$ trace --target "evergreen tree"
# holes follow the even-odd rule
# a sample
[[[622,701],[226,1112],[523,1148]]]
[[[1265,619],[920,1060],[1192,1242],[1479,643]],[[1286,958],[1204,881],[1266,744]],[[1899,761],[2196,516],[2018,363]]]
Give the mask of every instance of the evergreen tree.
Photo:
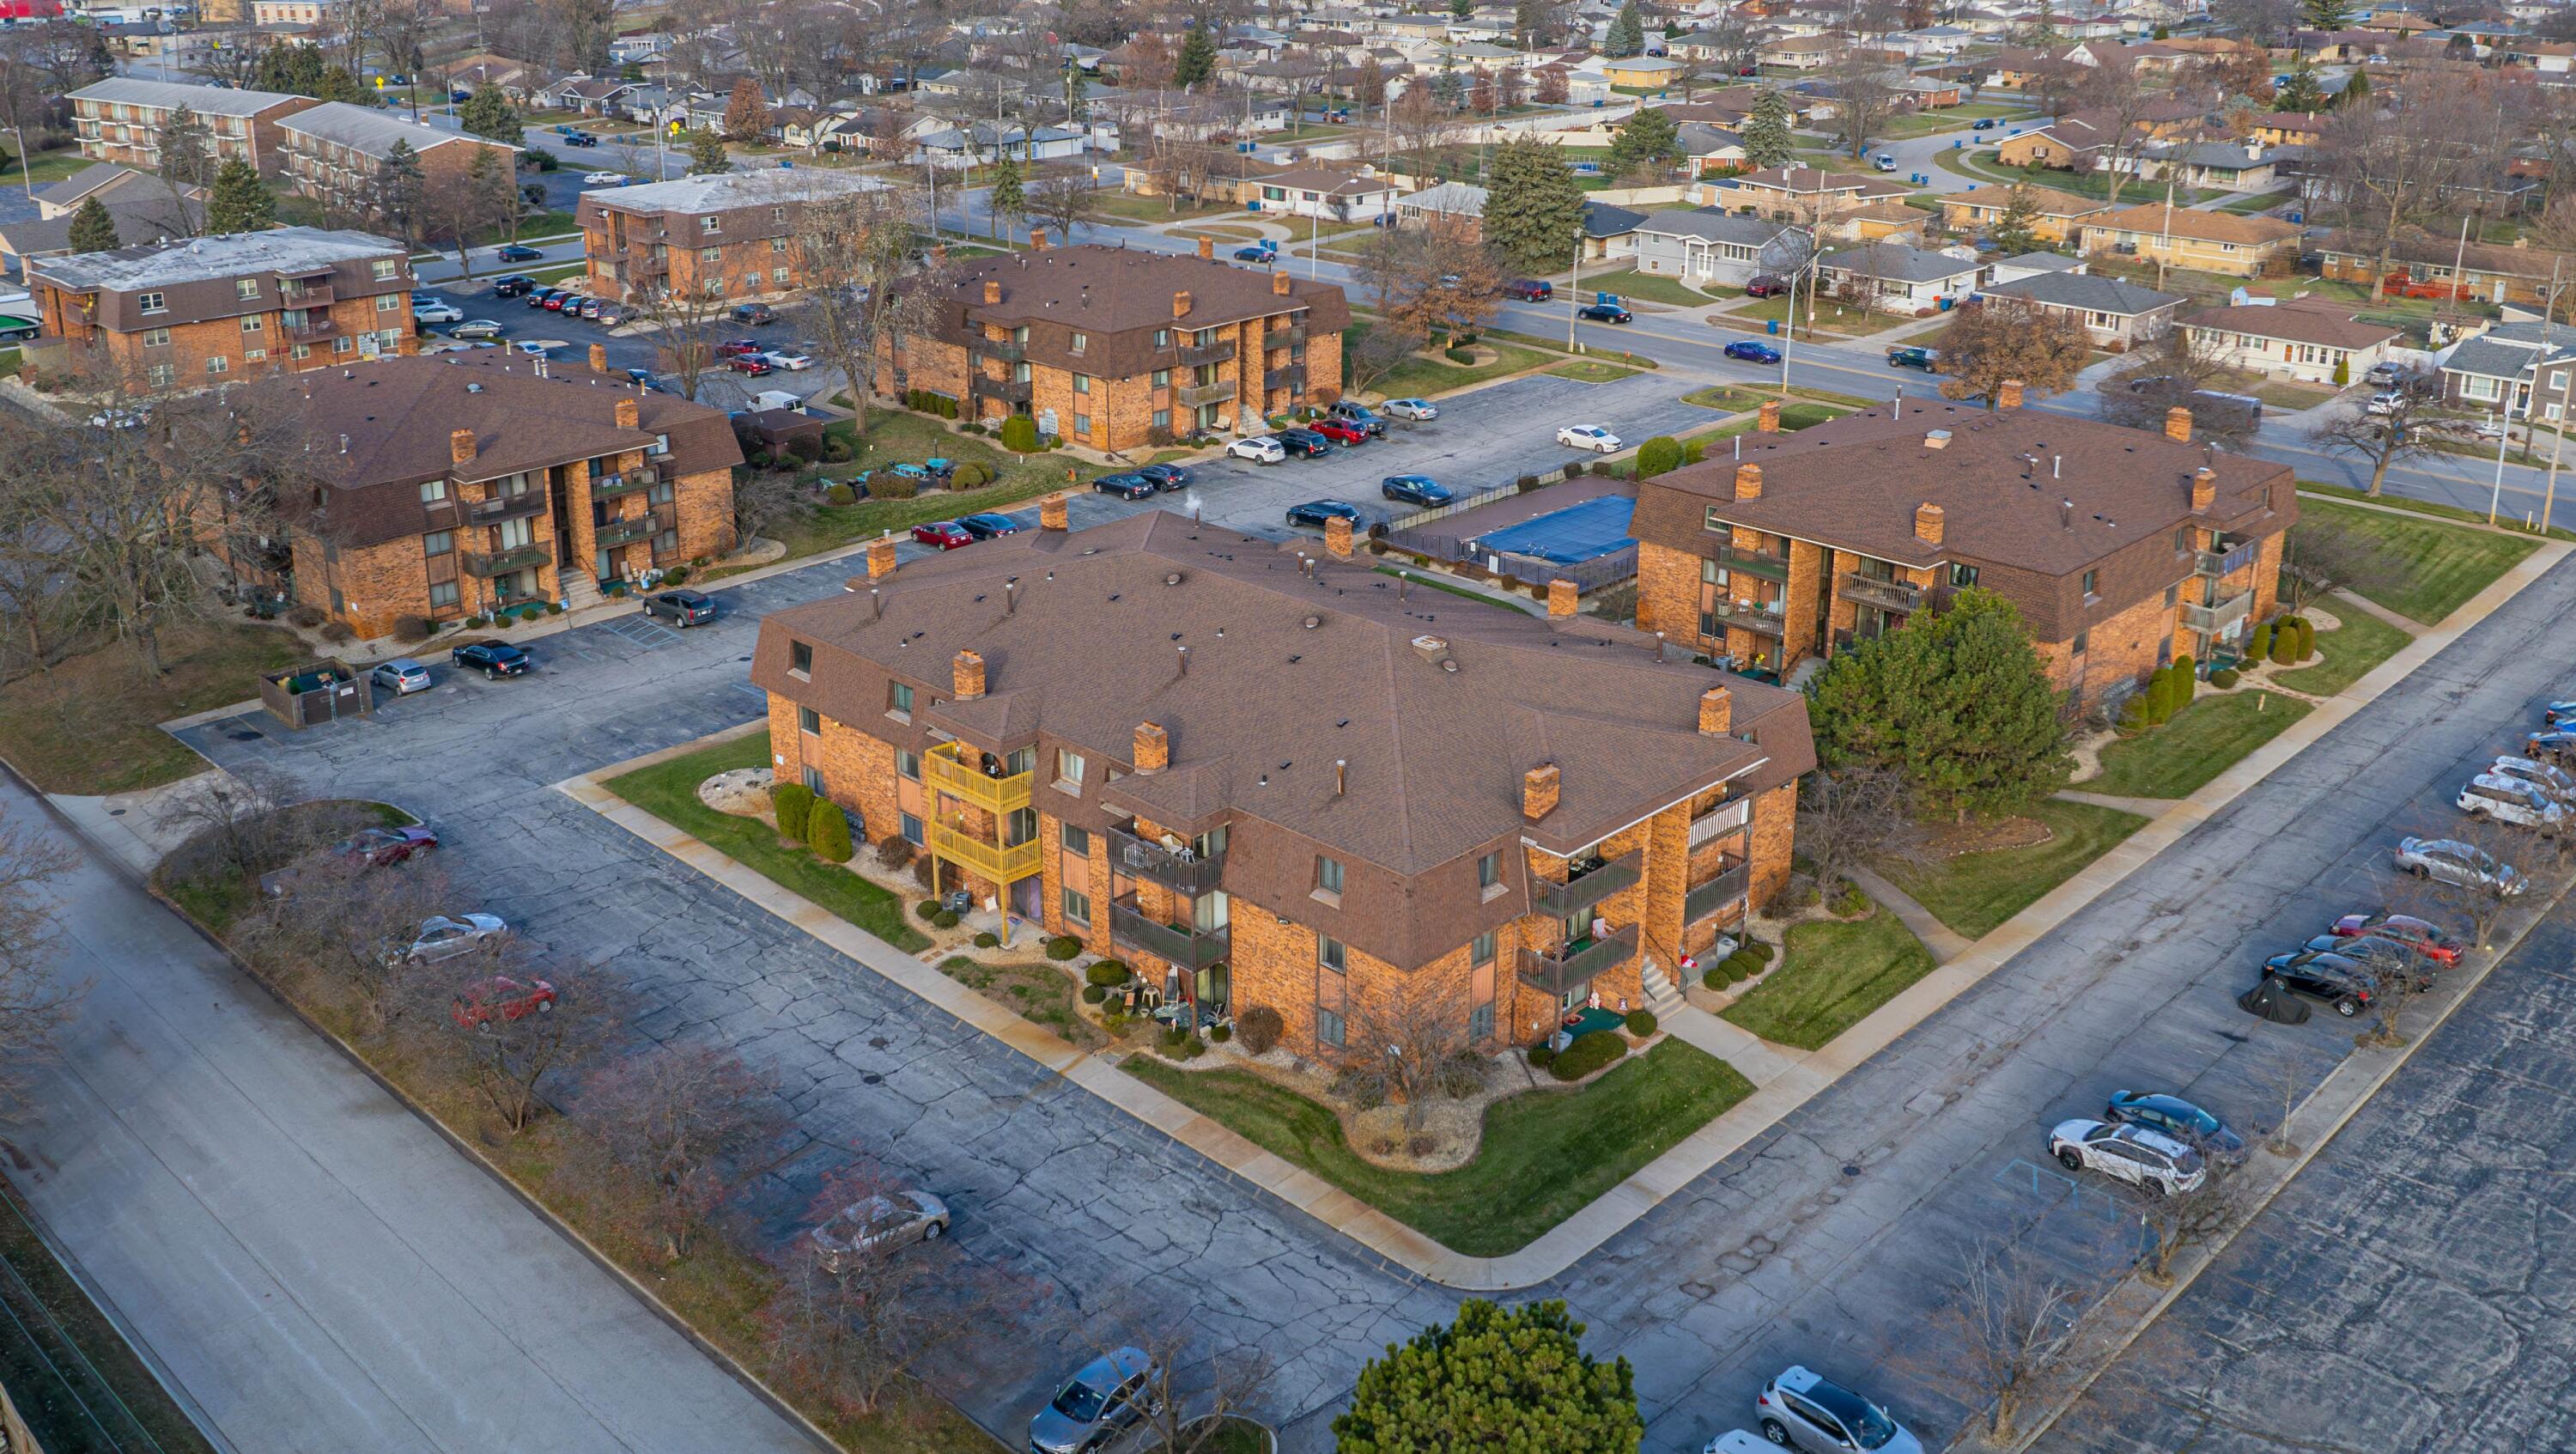
[[[2360,105],[2368,99],[2370,92],[2370,84],[2367,69],[2355,68],[2348,76],[2345,86],[2332,96],[2332,105],[2338,109]]]
[[[1946,611],[1914,614],[1903,628],[1833,656],[1811,687],[1819,760],[1829,769],[1856,762],[1886,766],[1902,774],[1925,809],[1957,816],[2014,812],[2061,786],[2070,767],[2059,700],[2014,604],[1989,590],[1964,589]]]
[[[216,172],[206,210],[206,228],[212,234],[240,233],[264,230],[274,225],[274,198],[251,163],[239,158],[227,159]]]
[[[348,68],[340,66],[323,67],[313,94],[323,101],[369,106],[379,105],[379,98]]]
[[[210,184],[214,169],[212,132],[192,109],[182,103],[168,115],[158,135],[160,175],[174,186],[202,187]]]
[[[426,179],[419,157],[407,141],[398,137],[377,170],[368,207],[379,223],[395,233],[408,247],[417,248],[426,197]]]
[[[1516,0],[1514,20],[1515,38],[1518,49],[1530,50],[1541,31],[1546,30],[1550,6],[1547,0]]]
[[[1487,180],[1488,192],[1481,235],[1517,272],[1543,278],[1569,266],[1584,213],[1584,195],[1558,148],[1521,133],[1494,150]]]
[[[687,133],[686,148],[688,155],[688,175],[718,174],[729,171],[731,166],[722,137],[703,125]]]
[[[2312,65],[2303,54],[2295,61],[2287,82],[2276,94],[2273,105],[2275,111],[2290,112],[2316,112],[2326,109],[2329,99],[2323,90]]]
[[[487,151],[480,151],[469,164],[467,176],[476,215],[494,222],[506,222],[509,238],[516,240],[522,208],[513,168]]]
[[[1760,89],[1749,117],[1740,134],[1751,165],[1759,170],[1789,166],[1794,154],[1792,131],[1793,111],[1786,97],[1778,90],[1768,87]]]
[[[1186,87],[1207,83],[1214,78],[1217,59],[1214,37],[1206,25],[1193,25],[1185,33],[1174,63],[1174,83]]]
[[[1584,1325],[1571,1320],[1561,1300],[1527,1304],[1507,1311],[1479,1298],[1461,1303],[1455,1323],[1433,1325],[1363,1367],[1350,1408],[1331,1425],[1341,1454],[1426,1454],[1451,1449],[1544,1450],[1551,1454],[1635,1454],[1643,1435],[1631,1367],[1623,1356],[1605,1364],[1580,1350]]]
[[[2022,33],[2022,44],[2041,49],[2053,47],[2061,38],[2056,22],[2052,0],[2039,0],[2034,14]]]
[[[1014,223],[1026,214],[1027,202],[1019,165],[1007,152],[995,164],[989,185],[988,207],[994,234],[998,237],[1007,237],[1005,218]]]
[[[1475,0],[1449,0],[1449,11],[1454,18],[1463,19],[1468,18],[1473,12]]]
[[[2043,244],[2035,229],[2040,215],[2040,206],[2028,186],[2016,184],[2008,192],[2005,206],[1990,229],[1993,246],[2007,254],[2018,254],[2040,250]]]
[[[2351,0],[2301,0],[2300,7],[2303,19],[2309,28],[2318,32],[2331,33],[2347,28],[2351,22]]]
[[[255,89],[318,96],[325,86],[324,72],[327,68],[320,50],[312,45],[297,43],[283,43],[270,46],[260,52],[254,71],[253,84]]]
[[[1604,55],[1615,58],[1636,56],[1643,50],[1643,27],[1638,0],[1625,0],[1607,29],[1603,50]]]
[[[115,221],[98,196],[94,194],[84,200],[75,213],[69,231],[69,246],[74,253],[87,253],[111,250],[121,245]]]
[[[485,85],[477,88],[457,110],[459,125],[465,132],[515,146],[524,144],[524,123],[515,106],[495,87]]]
[[[1610,170],[1618,176],[1638,168],[1679,161],[1680,151],[1676,124],[1665,109],[1640,106],[1629,118],[1613,141],[1608,158]]]

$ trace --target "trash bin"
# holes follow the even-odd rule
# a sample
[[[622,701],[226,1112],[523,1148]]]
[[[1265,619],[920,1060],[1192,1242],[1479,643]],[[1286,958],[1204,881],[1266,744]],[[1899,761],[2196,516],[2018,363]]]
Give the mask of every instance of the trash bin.
[[[1776,336],[1780,333],[1780,321],[1776,319],[1766,320],[1766,331],[1769,335]]]

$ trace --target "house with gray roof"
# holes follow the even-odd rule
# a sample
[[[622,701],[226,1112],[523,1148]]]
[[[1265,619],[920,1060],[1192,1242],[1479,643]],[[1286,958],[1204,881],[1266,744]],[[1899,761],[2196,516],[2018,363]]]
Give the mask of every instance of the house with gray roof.
[[[2171,332],[2176,311],[2186,297],[2154,290],[2119,278],[2068,271],[2041,272],[2012,282],[1989,285],[1982,290],[1982,296],[2020,298],[2051,314],[2073,317],[2097,346],[2120,351],[2162,338]]]
[[[309,197],[360,206],[368,197],[400,145],[418,159],[424,178],[468,172],[478,156],[487,156],[505,180],[512,176],[520,148],[468,133],[440,130],[376,108],[336,102],[319,104],[278,123],[285,142],[284,176],[296,192]]]
[[[1712,209],[1677,209],[1650,213],[1636,228],[1636,267],[1639,272],[1678,278],[1691,284],[1742,287],[1758,274],[1783,272],[1796,266],[1806,253],[1807,233],[1781,222]]]
[[[1943,300],[1962,301],[1975,291],[1985,272],[1977,260],[1885,242],[1876,242],[1826,253],[1818,262],[1819,286],[1830,293],[1855,286],[1879,309],[1908,311],[1939,306]]]
[[[2454,346],[2439,363],[2446,403],[2462,408],[2530,414],[2537,404],[2540,415],[2555,420],[2561,412],[2560,396],[2570,365],[2576,365],[2576,327],[2532,319],[2504,323]]]

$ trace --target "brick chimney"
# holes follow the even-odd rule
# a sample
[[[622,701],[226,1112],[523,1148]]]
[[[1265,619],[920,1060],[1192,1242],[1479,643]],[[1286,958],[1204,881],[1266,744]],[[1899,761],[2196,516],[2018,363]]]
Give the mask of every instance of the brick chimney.
[[[1780,403],[1776,400],[1767,400],[1760,405],[1757,418],[1756,431],[1763,433],[1780,433]]]
[[[1274,295],[1289,296],[1292,291],[1292,282],[1290,273],[1284,269],[1273,270],[1271,277],[1271,288]]]
[[[1943,544],[1945,533],[1945,513],[1942,507],[1928,501],[1917,506],[1914,517],[1914,532],[1917,538],[1930,545],[1937,546]]]
[[[1762,494],[1762,467],[1755,463],[1738,464],[1735,475],[1733,498],[1738,501],[1758,500]]]
[[[1327,550],[1334,556],[1344,559],[1351,558],[1353,551],[1353,525],[1350,519],[1339,517],[1328,518],[1325,527],[1325,541]]]
[[[1042,530],[1062,532],[1069,529],[1069,506],[1066,497],[1057,493],[1042,500],[1040,506],[1040,525]]]
[[[632,395],[624,395],[615,400],[614,413],[615,424],[622,429],[631,430],[640,429],[640,401]]]
[[[1041,252],[1047,250],[1050,245],[1047,230],[1042,227],[1032,227],[1030,231],[1029,247],[1031,251]]]
[[[2210,466],[2204,465],[2195,470],[2191,484],[2191,508],[2196,512],[2209,510],[2214,506],[2216,473]]]
[[[1170,751],[1168,732],[1158,724],[1148,721],[1139,724],[1135,729],[1133,751],[1134,770],[1138,775],[1153,774],[1169,767]]]
[[[983,301],[986,305],[997,305],[1002,301],[1003,293],[1001,284],[998,280],[989,278],[983,281],[982,293]]]
[[[1207,235],[1201,235],[1196,239],[1197,245],[1197,256],[1203,260],[1213,260],[1214,239]]]
[[[2164,433],[2169,439],[2182,443],[2190,443],[2193,430],[2193,416],[2189,408],[2177,406],[2168,409],[2164,424]]]
[[[462,465],[473,461],[477,454],[476,435],[472,429],[458,428],[451,431],[451,459],[453,464]]]
[[[1174,292],[1172,300],[1172,316],[1176,319],[1186,317],[1190,311],[1192,301],[1190,292],[1184,290]]]
[[[960,649],[953,659],[953,679],[954,695],[959,702],[980,699],[986,693],[986,671],[984,659],[972,649]]]
[[[594,343],[589,346],[588,353],[589,367],[595,372],[605,372],[607,368],[607,355],[603,344]]]
[[[1731,691],[1723,685],[1706,689],[1699,698],[1698,731],[1703,736],[1725,736],[1731,731]]]
[[[866,553],[867,577],[872,582],[889,576],[895,572],[897,565],[897,542],[889,536],[869,542]]]
[[[2007,379],[2000,383],[1997,393],[1997,409],[2002,410],[2017,410],[2023,407],[2024,381]]]
[[[1525,771],[1523,785],[1523,813],[1526,821],[1539,822],[1549,815],[1558,804],[1560,796],[1560,773],[1556,764],[1550,763]]]
[[[1578,588],[1575,582],[1561,578],[1548,581],[1547,609],[1550,619],[1568,619],[1578,613]]]

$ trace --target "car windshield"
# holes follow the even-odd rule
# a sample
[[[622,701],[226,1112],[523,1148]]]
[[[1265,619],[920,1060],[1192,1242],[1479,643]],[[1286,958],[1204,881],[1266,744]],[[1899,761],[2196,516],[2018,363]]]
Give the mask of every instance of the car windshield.
[[[2221,1128],[2215,1117],[2195,1106],[2176,1100],[2157,1098],[2146,1103],[2162,1112],[2179,1124],[2201,1134],[2212,1134]]]
[[[1056,1397],[1051,1406],[1058,1413],[1078,1424],[1089,1424],[1098,1417],[1105,1402],[1105,1393],[1078,1380],[1067,1385]]]
[[[1809,1393],[1809,1397],[1853,1432],[1863,1449],[1878,1449],[1893,1439],[1898,1431],[1895,1422],[1867,1400],[1835,1385],[1819,1381]]]

